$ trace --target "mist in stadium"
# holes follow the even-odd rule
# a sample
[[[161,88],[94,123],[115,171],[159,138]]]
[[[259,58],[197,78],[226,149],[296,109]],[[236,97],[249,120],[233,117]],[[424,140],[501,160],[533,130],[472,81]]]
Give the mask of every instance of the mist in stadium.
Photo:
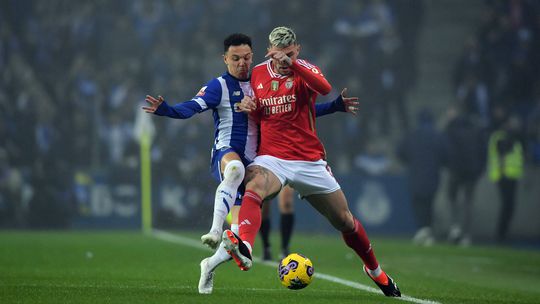
[[[204,259],[219,253],[200,239],[212,225],[219,180],[211,175],[212,148],[215,144],[218,112],[201,106],[189,119],[175,119],[142,111],[150,96],[161,96],[169,106],[202,100],[211,80],[227,73],[223,39],[236,32],[251,37],[252,68],[269,59],[269,34],[280,25],[294,30],[300,49],[297,62],[309,62],[307,66],[331,85],[330,93],[317,96],[317,104],[342,102],[331,114],[316,117],[316,133],[324,147],[324,157],[347,200],[351,215],[364,227],[380,267],[399,287],[402,301],[413,303],[539,303],[540,267],[540,1],[530,0],[242,0],[160,0],[76,1],[0,0],[0,303],[14,303],[395,303],[364,266],[346,238],[298,192],[292,194],[287,214],[276,197],[264,201],[261,229],[252,248],[253,269],[241,271],[233,260],[221,262],[206,278],[211,289],[201,289]],[[309,260],[309,285],[298,291],[283,288],[281,260],[291,252]],[[343,104],[345,97],[359,97],[356,113]],[[230,228],[230,216],[222,228]],[[231,96],[246,95],[236,90]]]

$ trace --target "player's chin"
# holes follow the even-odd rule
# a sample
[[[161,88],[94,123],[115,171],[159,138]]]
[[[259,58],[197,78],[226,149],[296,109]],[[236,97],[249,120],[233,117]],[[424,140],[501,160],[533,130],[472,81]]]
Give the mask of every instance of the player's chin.
[[[238,75],[240,79],[244,79],[248,78],[248,74],[249,74],[247,70],[241,70],[243,71],[239,71],[238,74]]]

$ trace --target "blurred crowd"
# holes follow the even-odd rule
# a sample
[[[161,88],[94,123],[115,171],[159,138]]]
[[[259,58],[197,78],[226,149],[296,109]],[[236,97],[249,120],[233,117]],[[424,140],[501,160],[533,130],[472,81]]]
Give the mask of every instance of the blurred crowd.
[[[469,38],[461,56],[457,63],[454,75],[454,84],[458,101],[466,112],[476,115],[479,119],[482,127],[492,131],[498,128],[510,117],[515,117],[519,124],[518,131],[520,139],[527,145],[527,159],[536,164],[540,164],[539,144],[540,128],[540,4],[536,1],[493,1],[487,1],[477,33]]]
[[[435,241],[434,199],[441,188],[441,173],[444,169],[448,174],[445,197],[449,205],[451,224],[447,232],[447,240],[466,246],[471,244],[471,226],[474,219],[473,206],[475,191],[480,179],[484,174],[495,184],[500,200],[500,208],[493,208],[498,210],[494,239],[500,242],[506,241],[516,205],[519,181],[525,176],[526,168],[540,166],[540,2],[523,0],[486,0],[479,25],[475,32],[464,40],[465,46],[456,62],[452,79],[452,87],[455,93],[454,100],[437,123],[428,109],[419,109],[417,126],[402,138],[398,148],[398,157],[408,168],[412,204],[419,229],[413,239],[417,244],[430,245]]]
[[[368,172],[383,172],[391,156],[380,157],[380,139],[392,146],[412,128],[413,106],[409,100],[410,93],[418,84],[418,44],[424,18],[424,3],[418,0],[306,1],[249,0],[245,1],[133,0],[104,1],[32,0],[5,0],[0,3],[0,220],[1,226],[68,226],[70,215],[84,213],[89,194],[86,186],[100,181],[110,184],[138,184],[139,149],[134,130],[135,119],[146,94],[163,96],[172,103],[191,99],[207,81],[226,71],[221,59],[223,38],[233,32],[243,32],[253,37],[256,63],[264,60],[268,32],[277,25],[286,25],[295,29],[302,47],[301,56],[321,67],[336,90],[327,99],[336,97],[342,87],[348,87],[350,94],[362,97],[362,113],[359,118],[334,118],[321,120],[318,129],[337,172],[347,172],[353,165]],[[521,123],[519,135],[525,143],[528,160],[540,164],[540,86],[538,81],[540,16],[537,1],[486,1],[483,19],[477,34],[471,37],[455,68],[456,112],[472,114],[483,130],[495,129],[502,119],[499,114],[515,113]],[[203,114],[186,121],[153,118],[157,132],[152,149],[153,185],[184,185],[194,208],[207,208],[215,185],[208,173],[213,124],[211,115]]]

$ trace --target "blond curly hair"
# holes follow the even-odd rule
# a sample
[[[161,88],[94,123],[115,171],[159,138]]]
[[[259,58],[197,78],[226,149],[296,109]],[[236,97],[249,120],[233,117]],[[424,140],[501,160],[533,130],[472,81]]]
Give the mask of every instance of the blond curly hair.
[[[295,32],[290,28],[282,26],[273,29],[269,35],[269,42],[271,46],[279,47],[280,48],[284,48],[294,44],[296,44],[297,41]]]

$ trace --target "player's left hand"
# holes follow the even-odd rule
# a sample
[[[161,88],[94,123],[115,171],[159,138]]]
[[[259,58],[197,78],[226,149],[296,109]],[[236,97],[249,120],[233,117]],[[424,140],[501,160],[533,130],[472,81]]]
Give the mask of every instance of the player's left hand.
[[[154,98],[153,96],[147,95],[145,99],[145,101],[150,105],[148,106],[143,106],[142,108],[145,112],[150,113],[154,113],[158,108],[164,101],[164,100],[162,96],[158,96],[158,99]]]
[[[284,51],[272,50],[274,51],[269,51],[265,56],[265,57],[269,57],[273,59],[278,61],[280,64],[284,64],[288,66],[291,66],[292,64],[292,59],[283,52]]]
[[[347,89],[348,88],[344,88],[341,92],[341,96],[343,100],[344,106],[347,113],[352,113],[350,114],[356,115],[359,108],[359,106],[358,97],[346,97]]]

